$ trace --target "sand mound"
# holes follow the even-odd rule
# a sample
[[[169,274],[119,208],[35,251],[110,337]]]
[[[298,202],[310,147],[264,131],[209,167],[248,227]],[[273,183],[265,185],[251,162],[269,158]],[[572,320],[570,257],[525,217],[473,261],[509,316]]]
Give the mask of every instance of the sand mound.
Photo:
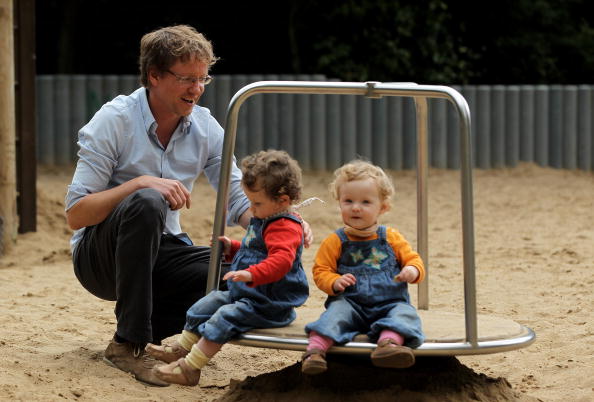
[[[379,369],[374,367],[367,361],[360,359],[335,357],[329,363],[329,371],[321,375],[310,377],[302,375],[300,371],[300,364],[295,364],[278,371],[247,378],[243,381],[232,384],[229,391],[219,400],[225,402],[248,401],[268,402],[279,401],[321,401],[330,402],[335,401],[378,402],[399,400],[424,402],[465,401],[536,401],[538,400],[515,392],[505,378],[494,378],[478,373],[463,365],[455,357],[420,357],[413,368],[402,370]]]

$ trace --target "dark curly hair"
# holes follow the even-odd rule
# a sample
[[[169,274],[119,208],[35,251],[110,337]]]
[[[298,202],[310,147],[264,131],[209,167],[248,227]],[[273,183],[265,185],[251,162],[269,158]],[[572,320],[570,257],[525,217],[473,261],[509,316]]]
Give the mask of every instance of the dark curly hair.
[[[242,183],[251,191],[258,191],[263,189],[270,198],[276,200],[283,195],[287,195],[292,203],[300,199],[302,187],[302,176],[301,169],[298,164],[287,152],[278,150],[265,150],[245,157],[241,163],[241,169],[243,174]]]

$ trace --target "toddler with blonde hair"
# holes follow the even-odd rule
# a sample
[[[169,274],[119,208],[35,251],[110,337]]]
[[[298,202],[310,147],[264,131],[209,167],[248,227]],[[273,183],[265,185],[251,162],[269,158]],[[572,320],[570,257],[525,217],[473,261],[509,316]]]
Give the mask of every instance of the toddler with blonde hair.
[[[305,329],[308,334],[308,346],[302,362],[302,373],[313,375],[327,371],[326,352],[333,344],[343,344],[350,341],[359,333],[366,333],[377,346],[371,354],[372,363],[378,367],[405,368],[414,364],[415,358],[411,349],[420,346],[424,340],[420,319],[410,301],[407,284],[422,282],[425,272],[423,261],[397,229],[378,224],[379,217],[390,209],[390,199],[395,191],[390,180],[382,169],[362,160],[355,160],[335,170],[335,179],[330,186],[331,193],[338,202],[344,226],[326,238],[317,252],[313,269],[314,280],[319,289],[327,293],[326,310],[317,321],[307,324]]]

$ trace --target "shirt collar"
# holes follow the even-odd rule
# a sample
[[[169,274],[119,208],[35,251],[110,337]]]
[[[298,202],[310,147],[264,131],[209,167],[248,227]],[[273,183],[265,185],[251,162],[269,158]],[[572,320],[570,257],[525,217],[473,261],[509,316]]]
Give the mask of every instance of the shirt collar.
[[[141,110],[143,117],[144,126],[147,133],[149,134],[153,131],[156,125],[156,121],[150,109],[148,101],[149,90],[145,87],[140,96],[140,102]],[[150,129],[153,128],[153,130]]]
[[[182,133],[186,135],[190,133],[190,130],[192,123],[190,116],[192,115],[188,116],[184,116],[181,123]]]
[[[144,90],[141,96],[140,104],[143,117],[144,125],[147,135],[155,132],[157,125],[156,121],[150,109],[148,101],[149,92],[148,88],[144,88]],[[181,121],[181,130],[182,134],[189,134],[192,122],[189,116],[184,116]]]

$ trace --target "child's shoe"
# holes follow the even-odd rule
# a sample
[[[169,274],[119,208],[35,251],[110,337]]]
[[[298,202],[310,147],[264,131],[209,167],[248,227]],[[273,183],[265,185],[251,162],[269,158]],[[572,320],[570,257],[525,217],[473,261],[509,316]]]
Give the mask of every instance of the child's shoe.
[[[175,384],[190,386],[194,386],[198,384],[200,378],[201,370],[192,367],[186,363],[185,358],[181,358],[176,361],[166,365],[157,366],[153,369],[156,377],[165,382]]]
[[[371,359],[373,364],[378,367],[389,368],[406,368],[412,366],[415,362],[415,356],[410,348],[396,344],[392,339],[384,339],[379,342],[376,348],[371,354]]]
[[[326,354],[325,351],[318,349],[312,349],[305,352],[302,358],[302,373],[309,375],[316,375],[325,372],[327,369],[327,364],[325,358]]]
[[[175,340],[172,344],[168,345],[156,345],[149,343],[145,346],[145,351],[154,358],[167,363],[171,363],[176,361],[181,358],[185,357],[189,352],[185,349]]]

